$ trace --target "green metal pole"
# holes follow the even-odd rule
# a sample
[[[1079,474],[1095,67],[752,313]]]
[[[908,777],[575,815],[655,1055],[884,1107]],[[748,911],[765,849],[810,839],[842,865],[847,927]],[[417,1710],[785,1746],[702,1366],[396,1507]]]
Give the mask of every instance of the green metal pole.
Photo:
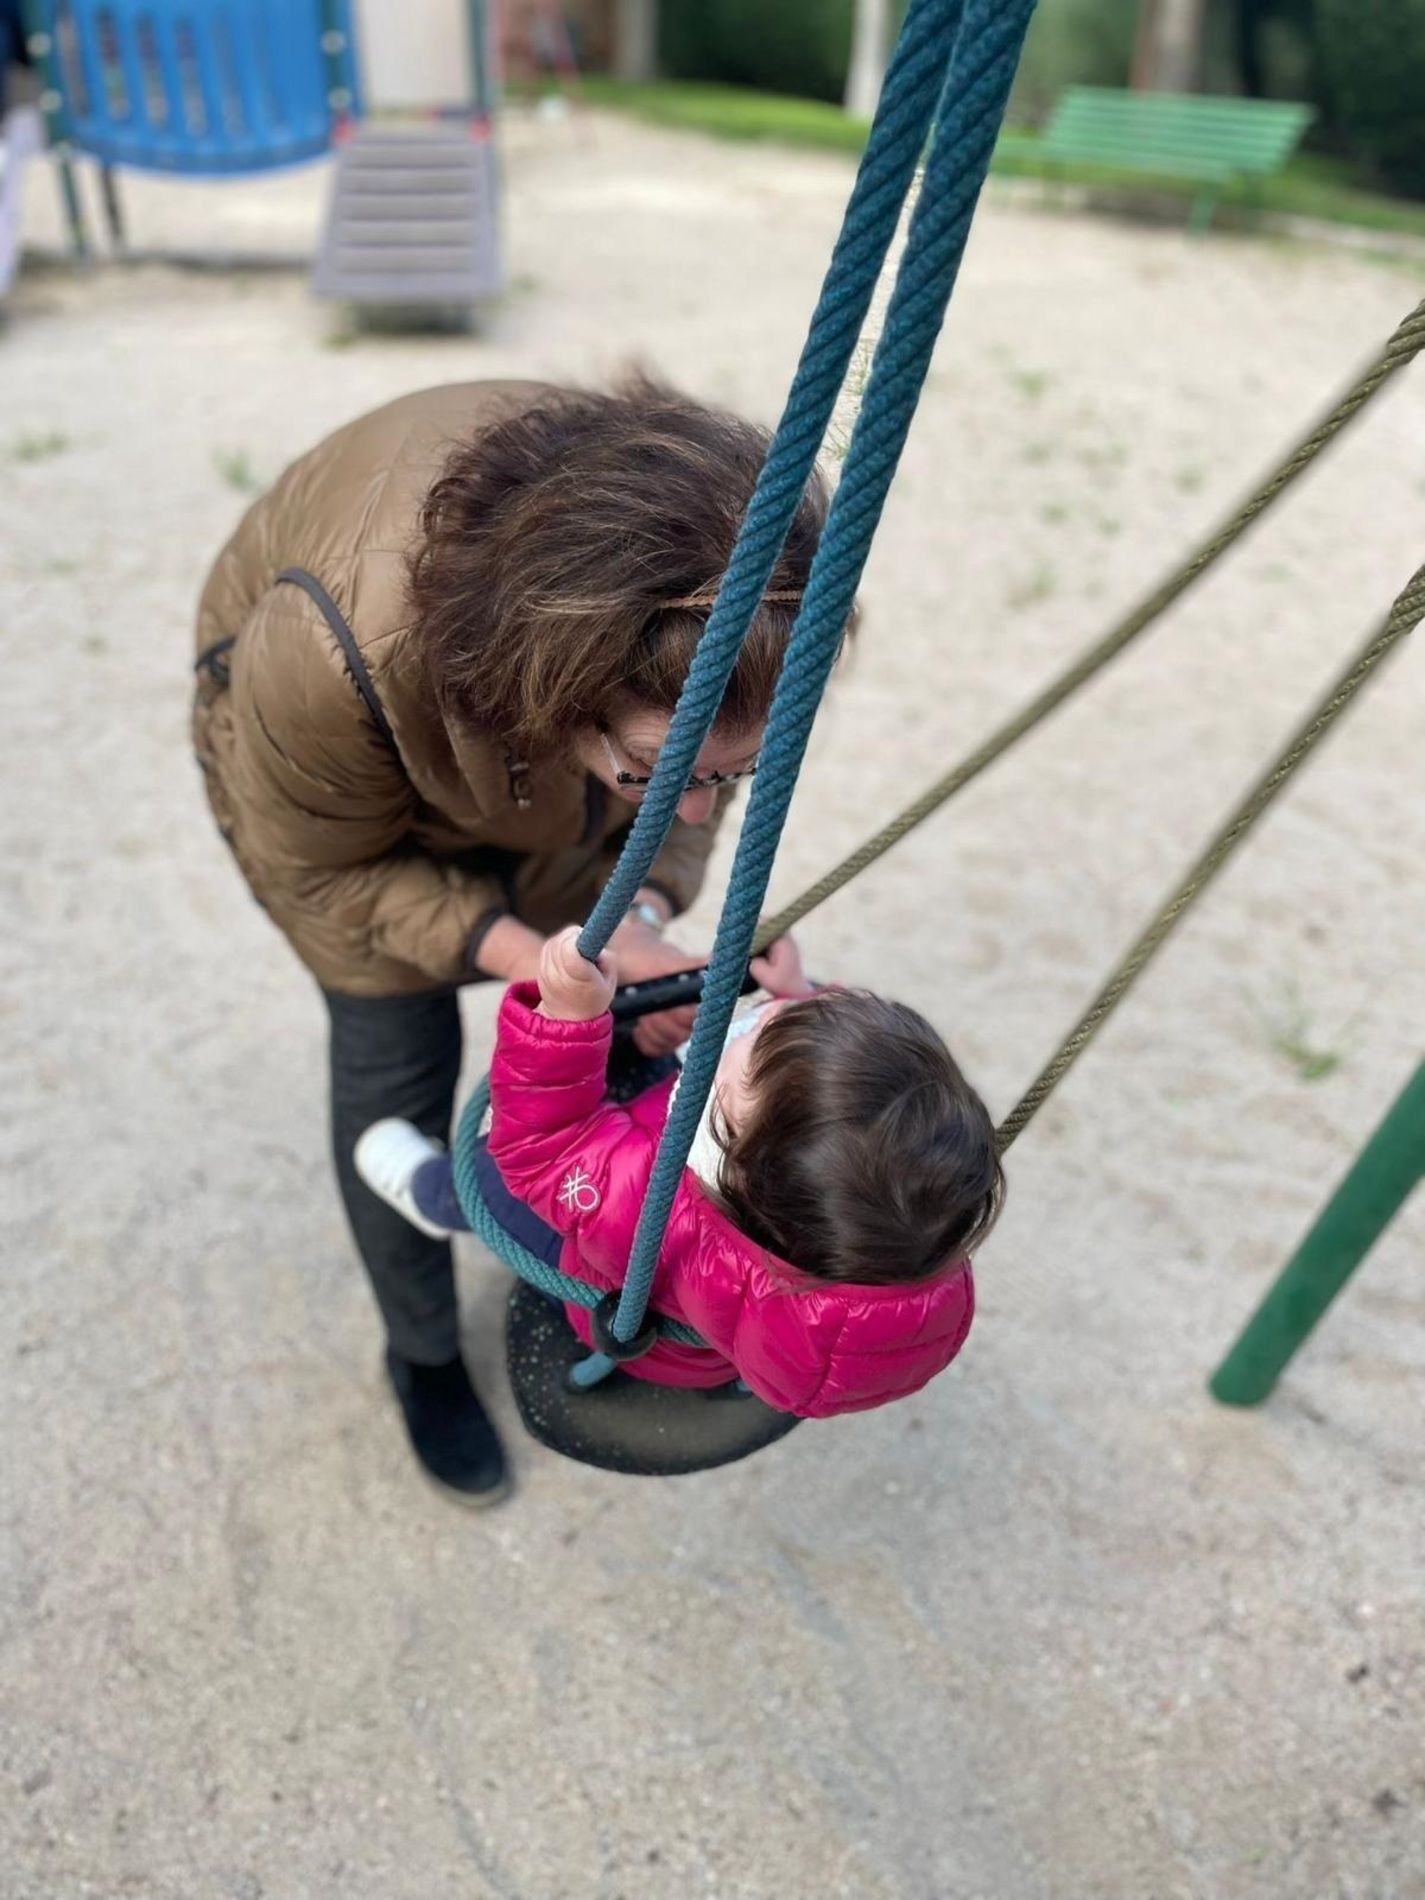
[[[471,100],[473,115],[481,130],[488,130],[492,123],[495,106],[492,70],[491,21],[487,0],[467,0],[467,14],[472,83]]]
[[[500,24],[493,0],[466,0],[471,62],[472,128],[485,153],[493,244],[499,251],[502,195],[500,156],[495,134],[495,115],[500,106],[498,52]]]
[[[50,149],[56,163],[72,248],[79,261],[88,262],[92,254],[72,159],[69,122],[65,104],[64,76],[48,13],[41,0],[25,0],[22,11],[27,51],[41,73],[42,87],[40,105],[45,118]]]
[[[355,63],[343,12],[338,0],[319,0],[320,48],[323,58],[328,107],[331,115],[333,140],[338,143],[346,136],[355,107]]]
[[[1210,1390],[1222,1403],[1239,1406],[1257,1405],[1269,1395],[1283,1370],[1425,1173],[1425,1065],[1421,1063],[1211,1379]]]

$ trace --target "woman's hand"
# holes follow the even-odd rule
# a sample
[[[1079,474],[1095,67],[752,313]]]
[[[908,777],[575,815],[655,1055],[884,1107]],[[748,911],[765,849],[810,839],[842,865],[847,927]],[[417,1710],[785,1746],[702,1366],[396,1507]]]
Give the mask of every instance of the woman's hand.
[[[750,965],[750,973],[764,991],[776,998],[801,999],[815,994],[815,988],[806,977],[798,946],[789,935],[777,939],[762,957],[754,957]]]
[[[505,982],[537,981],[545,942],[541,935],[512,916],[503,915],[496,918],[486,931],[480,945],[478,965],[481,974]]]
[[[577,947],[580,930],[573,926],[546,940],[540,953],[538,981],[541,1014],[553,1019],[568,1021],[592,1021],[608,1011],[617,982],[617,969],[614,959],[606,950],[594,964],[581,955]]]
[[[706,956],[689,955],[664,940],[654,929],[635,918],[628,918],[614,931],[609,947],[616,956],[620,982],[630,983],[702,967],[706,962]],[[657,1056],[672,1053],[691,1036],[696,1014],[694,1005],[642,1017],[635,1022],[633,1033],[636,1046],[644,1055]]]

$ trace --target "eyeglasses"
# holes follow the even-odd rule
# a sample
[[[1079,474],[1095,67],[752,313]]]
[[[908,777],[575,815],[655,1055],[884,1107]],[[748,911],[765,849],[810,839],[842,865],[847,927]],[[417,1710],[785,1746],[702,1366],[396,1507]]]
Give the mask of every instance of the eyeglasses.
[[[615,783],[620,790],[644,794],[652,783],[652,774],[635,774],[621,767],[608,734],[601,729],[599,735],[614,774]],[[714,789],[738,783],[755,775],[758,763],[756,759],[741,771],[729,773],[711,773],[704,775],[690,775],[684,788],[684,794]]]

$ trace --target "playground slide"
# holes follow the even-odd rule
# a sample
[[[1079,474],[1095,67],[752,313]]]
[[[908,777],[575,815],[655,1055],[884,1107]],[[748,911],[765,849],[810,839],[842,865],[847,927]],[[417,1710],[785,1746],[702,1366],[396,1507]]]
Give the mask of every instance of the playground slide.
[[[9,111],[0,127],[0,297],[7,293],[14,276],[20,252],[23,179],[26,161],[42,151],[45,142],[40,112],[32,106],[18,106]]]

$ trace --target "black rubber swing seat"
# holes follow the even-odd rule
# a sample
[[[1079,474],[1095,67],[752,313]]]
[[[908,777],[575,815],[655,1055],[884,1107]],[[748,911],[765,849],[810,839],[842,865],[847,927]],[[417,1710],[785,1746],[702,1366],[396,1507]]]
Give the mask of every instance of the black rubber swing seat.
[[[801,1420],[731,1386],[700,1390],[659,1385],[616,1370],[593,1388],[574,1391],[567,1382],[571,1368],[587,1357],[589,1349],[571,1329],[560,1307],[522,1280],[513,1287],[507,1307],[506,1343],[508,1372],[523,1425],[544,1446],[578,1462],[629,1475],[680,1476],[736,1462],[785,1437]]]

